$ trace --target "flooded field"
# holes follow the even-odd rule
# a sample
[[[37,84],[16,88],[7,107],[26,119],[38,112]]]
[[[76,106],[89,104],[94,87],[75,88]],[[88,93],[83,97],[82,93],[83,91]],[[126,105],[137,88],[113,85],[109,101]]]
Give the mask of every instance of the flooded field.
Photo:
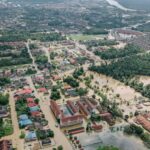
[[[80,141],[83,146],[85,150],[95,150],[101,145],[112,145],[117,147],[121,150],[148,150],[140,139],[134,136],[129,136],[125,135],[121,132],[116,132],[112,133],[111,131],[106,131],[96,134],[94,134],[89,136],[87,135],[83,135],[79,137]]]
[[[143,83],[145,85],[146,85],[150,84],[150,77],[148,76],[140,76],[139,81]]]
[[[94,78],[92,82],[93,82],[94,85],[95,82],[99,84],[96,84],[101,88],[105,86],[107,86],[114,95],[117,94],[119,94],[121,98],[127,101],[133,100],[136,95],[137,97],[141,96],[141,94],[136,92],[134,92],[136,91],[128,86],[126,86],[122,83],[110,77],[108,77],[104,75],[95,73],[96,74],[93,74],[95,78]],[[89,72],[88,72],[89,74],[91,73]]]

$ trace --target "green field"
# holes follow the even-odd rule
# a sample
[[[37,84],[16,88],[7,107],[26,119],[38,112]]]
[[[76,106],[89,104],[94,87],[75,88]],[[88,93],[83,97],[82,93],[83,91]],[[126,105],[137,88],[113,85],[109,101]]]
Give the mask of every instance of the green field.
[[[76,34],[72,34],[67,37],[72,38],[70,39],[78,41],[91,40],[102,39],[107,35],[90,35]]]

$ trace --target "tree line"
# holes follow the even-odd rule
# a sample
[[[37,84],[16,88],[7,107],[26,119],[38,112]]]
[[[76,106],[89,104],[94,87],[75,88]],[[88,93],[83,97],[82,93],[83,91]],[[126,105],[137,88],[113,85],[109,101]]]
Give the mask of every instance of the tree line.
[[[99,51],[97,50],[93,53],[95,53],[95,55],[99,56],[103,59],[112,59],[124,57],[139,53],[140,52],[142,51],[139,47],[132,44],[127,44],[129,45],[125,46],[125,48],[121,49],[111,48],[107,50],[103,51]]]

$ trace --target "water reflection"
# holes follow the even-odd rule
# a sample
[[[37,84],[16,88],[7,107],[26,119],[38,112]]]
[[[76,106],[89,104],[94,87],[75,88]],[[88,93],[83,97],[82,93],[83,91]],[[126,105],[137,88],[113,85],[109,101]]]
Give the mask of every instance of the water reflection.
[[[86,135],[85,134],[79,137],[81,144],[84,148],[86,150],[96,150],[98,146],[103,145],[112,145],[117,147],[121,150],[148,150],[141,140],[140,138],[133,136],[128,136],[124,134],[123,133],[122,131],[118,131],[113,129],[113,132],[109,130],[94,134]]]

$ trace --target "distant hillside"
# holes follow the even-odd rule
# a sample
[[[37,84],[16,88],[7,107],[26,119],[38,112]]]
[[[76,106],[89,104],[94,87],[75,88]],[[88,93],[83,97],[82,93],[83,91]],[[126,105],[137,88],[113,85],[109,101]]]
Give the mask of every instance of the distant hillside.
[[[64,0],[7,0],[10,2],[20,4],[41,4],[46,3],[55,2],[56,3],[66,1]]]
[[[150,11],[150,0],[117,0],[120,4],[128,8],[140,10],[145,10]]]

